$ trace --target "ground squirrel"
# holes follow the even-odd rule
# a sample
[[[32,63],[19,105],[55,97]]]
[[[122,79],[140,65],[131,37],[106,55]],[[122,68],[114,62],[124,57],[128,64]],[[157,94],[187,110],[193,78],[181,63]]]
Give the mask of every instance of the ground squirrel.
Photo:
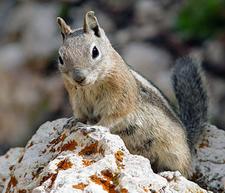
[[[58,17],[57,21],[60,27],[63,39],[63,43],[59,50],[59,69],[62,75],[66,88],[68,92],[76,121],[91,124],[98,125],[110,128],[111,132],[120,136],[131,153],[142,155],[146,157],[150,160],[154,171],[158,172],[166,170],[178,170],[188,178],[191,165],[191,149],[202,131],[207,120],[207,96],[203,84],[198,63],[189,58],[183,58],[177,61],[172,78],[174,87],[180,110],[180,114],[175,113],[168,101],[163,95],[160,90],[128,66],[117,52],[112,47],[102,28],[101,29],[93,11],[91,11],[85,14],[83,28],[72,30],[65,22],[62,18]],[[188,146],[188,139],[190,142]]]

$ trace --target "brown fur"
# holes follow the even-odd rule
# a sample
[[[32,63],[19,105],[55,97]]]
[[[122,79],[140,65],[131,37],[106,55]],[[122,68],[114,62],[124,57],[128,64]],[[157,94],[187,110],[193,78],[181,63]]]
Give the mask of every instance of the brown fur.
[[[125,63],[118,53],[114,50],[104,34],[103,30],[99,29],[98,33],[101,34],[101,39],[95,37],[94,33],[85,31],[84,34],[71,36],[66,38],[64,44],[60,49],[60,54],[64,56],[64,61],[70,61],[60,67],[66,88],[68,92],[75,117],[89,123],[109,127],[112,133],[120,135],[131,153],[139,154],[145,156],[150,160],[154,170],[158,172],[166,170],[179,170],[184,176],[189,176],[191,157],[186,138],[185,130],[181,122],[173,111],[166,100],[157,89],[138,74],[130,69]],[[87,76],[87,82],[85,86],[81,86],[72,80],[70,72],[77,67],[86,69],[90,72]],[[101,58],[97,61],[92,61],[96,64],[92,64],[91,58],[87,60],[89,52],[85,50],[92,41],[97,42],[98,47],[102,53]],[[77,34],[75,30],[73,34]]]

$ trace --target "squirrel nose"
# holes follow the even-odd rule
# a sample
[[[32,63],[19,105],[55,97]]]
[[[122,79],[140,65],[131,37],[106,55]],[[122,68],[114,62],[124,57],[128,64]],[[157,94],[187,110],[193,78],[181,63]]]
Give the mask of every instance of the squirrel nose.
[[[85,70],[78,69],[74,69],[76,70],[73,70],[72,75],[74,81],[78,83],[82,83],[86,78],[86,74]]]

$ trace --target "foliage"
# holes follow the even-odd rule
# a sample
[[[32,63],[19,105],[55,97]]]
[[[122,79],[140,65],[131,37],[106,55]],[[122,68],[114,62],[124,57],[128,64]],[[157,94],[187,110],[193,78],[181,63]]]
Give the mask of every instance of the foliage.
[[[182,37],[186,40],[194,39],[194,40],[198,39],[203,40],[217,35],[221,33],[224,33],[225,27],[225,0],[189,0],[185,5],[179,14],[177,19],[176,22],[176,28],[180,33]]]

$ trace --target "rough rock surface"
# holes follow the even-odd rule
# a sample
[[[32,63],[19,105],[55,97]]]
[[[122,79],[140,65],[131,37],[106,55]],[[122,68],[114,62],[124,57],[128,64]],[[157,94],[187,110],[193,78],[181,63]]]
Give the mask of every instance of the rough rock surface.
[[[5,182],[10,176],[11,171],[13,166],[14,165],[18,162],[24,152],[24,148],[12,148],[14,149],[10,149],[5,155],[0,157],[0,191],[2,191]]]
[[[63,128],[68,119],[60,119],[55,121],[43,124],[32,138],[27,144],[25,148],[18,148],[10,150],[5,156],[0,157],[0,192],[4,186],[3,193],[16,192],[32,192],[36,193],[55,192],[94,192],[108,192],[112,193],[116,192],[120,192],[124,193],[129,192],[175,192],[207,192],[194,183],[185,179],[177,172],[164,172],[159,175],[154,173],[151,168],[149,161],[144,157],[130,154],[119,136],[110,134],[108,129],[100,127],[83,127],[68,129]]]
[[[56,23],[56,17],[61,16],[74,28],[82,27],[84,13],[88,10],[94,10],[98,19],[100,25],[105,31],[113,46],[127,62],[149,79],[153,81],[174,104],[175,102],[174,96],[170,82],[170,74],[172,66],[177,58],[195,51],[203,58],[203,69],[206,69],[208,73],[206,79],[208,83],[209,89],[211,108],[209,111],[211,115],[213,123],[219,127],[225,129],[225,91],[224,87],[225,83],[225,39],[223,33],[219,36],[216,35],[205,40],[196,39],[195,41],[189,41],[182,39],[182,34],[175,30],[177,17],[188,0],[125,0],[121,1],[117,0],[95,0],[97,1],[73,0],[45,1],[41,0],[1,0],[0,5],[0,102],[0,155],[3,155],[10,147],[23,146],[36,130],[37,126],[46,121],[56,119],[57,117],[68,116],[72,114],[71,107],[58,70],[57,65],[58,49],[62,42],[62,40],[58,26]]]
[[[194,158],[193,164],[193,168],[195,168],[195,173],[193,177],[194,180],[203,187],[205,188],[209,187],[215,192],[225,192],[225,132],[222,130],[218,129],[214,126],[208,126],[205,133],[202,137],[197,146],[196,151],[196,155]]]

